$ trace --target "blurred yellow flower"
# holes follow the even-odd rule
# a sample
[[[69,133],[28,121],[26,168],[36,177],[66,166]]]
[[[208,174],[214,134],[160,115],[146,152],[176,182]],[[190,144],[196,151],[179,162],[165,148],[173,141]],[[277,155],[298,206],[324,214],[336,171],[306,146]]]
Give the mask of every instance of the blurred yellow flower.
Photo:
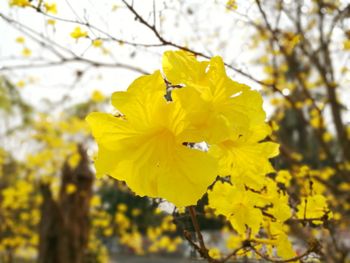
[[[67,184],[65,189],[67,194],[70,195],[68,194],[72,194],[76,192],[77,188],[75,184],[70,183],[68,184]]]
[[[20,44],[24,44],[25,42],[25,38],[22,36],[18,36],[20,37],[17,37],[15,41]]]
[[[88,33],[87,32],[82,30],[78,25],[77,27],[75,27],[73,31],[70,34],[71,37],[77,40],[77,39],[85,37],[89,36],[88,35]]]
[[[94,90],[92,94],[91,93],[91,97],[92,101],[97,102],[95,103],[101,102],[105,99],[104,95],[98,90]]]
[[[45,2],[44,5],[45,9],[47,13],[57,14],[57,7],[56,3],[49,3]]]
[[[92,41],[92,45],[97,48],[97,47],[101,47],[103,43],[104,42],[100,39],[95,39]]]
[[[26,85],[25,81],[23,80],[19,80],[16,84],[17,87],[22,88]]]
[[[26,57],[27,57],[31,56],[32,52],[29,48],[25,47],[22,49],[22,55]]]
[[[54,26],[56,24],[56,20],[52,19],[49,19],[46,21],[48,25]]]
[[[210,249],[209,249],[208,253],[210,257],[212,257],[214,259],[220,259],[221,257],[221,253],[219,249],[217,248],[212,248]]]
[[[23,7],[21,8],[26,7],[31,5],[31,4],[29,0],[10,0],[9,2],[10,6],[14,6]]]
[[[236,0],[228,0],[226,3],[226,9],[229,10],[236,10],[238,6],[237,5]]]

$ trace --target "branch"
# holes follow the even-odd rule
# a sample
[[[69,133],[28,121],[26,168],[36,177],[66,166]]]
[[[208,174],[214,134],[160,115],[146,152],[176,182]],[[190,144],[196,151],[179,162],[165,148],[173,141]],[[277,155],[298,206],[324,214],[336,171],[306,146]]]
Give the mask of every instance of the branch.
[[[208,253],[208,249],[206,248],[202,234],[200,230],[199,224],[197,219],[195,207],[193,206],[189,206],[188,209],[191,217],[192,223],[194,227],[196,233],[200,244],[200,248],[203,253],[206,254]]]
[[[126,7],[134,14],[136,19],[142,24],[151,30],[153,33],[162,44],[164,46],[169,46],[174,47],[181,50],[186,51],[193,54],[193,55],[208,59],[212,58],[210,56],[203,53],[192,49],[185,46],[180,45],[164,38],[159,32],[156,28],[155,25],[152,25],[145,20],[134,8],[134,7],[126,2],[126,0],[122,0]],[[224,62],[224,65],[239,74],[258,84],[263,86],[267,86],[271,88],[275,91],[278,92],[284,96],[281,91],[278,90],[275,86],[267,84],[255,78],[251,75],[239,69],[234,67],[230,64]]]
[[[298,256],[292,257],[294,258],[284,259],[279,259],[271,258],[257,250],[254,246],[250,246],[251,250],[253,251],[262,258],[268,261],[277,263],[281,263],[294,262],[300,260],[304,257],[308,255],[316,250],[318,246],[318,244],[315,244],[308,249],[302,254]]]
[[[34,30],[19,22],[8,17],[1,13],[0,12],[0,17],[6,22],[13,26],[20,31],[42,46],[46,48],[56,55],[60,59],[56,61],[50,61],[46,63],[42,63],[24,64],[9,66],[0,66],[0,72],[5,71],[17,69],[22,69],[43,68],[48,67],[59,66],[65,64],[65,63],[80,62],[89,64],[95,67],[102,67],[123,68],[143,74],[148,74],[150,73],[138,67],[130,65],[117,62],[115,63],[107,63],[93,60],[82,57],[77,55],[70,50],[47,38],[42,35]],[[60,49],[63,51],[68,52],[71,56],[69,59],[57,50]],[[55,49],[54,47],[55,45],[58,49]],[[47,41],[48,43],[44,42]]]
[[[150,73],[140,68],[131,65],[120,63],[107,63],[95,61],[80,57],[75,57],[73,58],[65,58],[61,60],[57,61],[53,61],[45,63],[44,63],[22,64],[10,66],[4,66],[0,67],[0,72],[18,69],[25,69],[42,68],[49,67],[62,66],[63,64],[70,63],[78,62],[85,63],[89,64],[95,67],[123,68],[129,70],[137,72],[145,75],[150,74]]]

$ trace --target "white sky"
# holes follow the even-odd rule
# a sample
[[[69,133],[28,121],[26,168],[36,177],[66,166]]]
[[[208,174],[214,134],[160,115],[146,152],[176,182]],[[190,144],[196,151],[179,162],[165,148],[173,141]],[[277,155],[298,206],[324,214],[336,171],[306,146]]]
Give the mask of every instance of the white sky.
[[[239,24],[232,27],[224,26],[232,23],[232,13],[225,11],[225,0],[216,5],[213,0],[205,2],[197,0],[188,5],[181,6],[178,1],[165,1],[168,8],[164,8],[164,2],[157,0],[155,5],[158,15],[156,24],[160,27],[159,17],[162,17],[162,33],[166,38],[183,45],[190,43],[190,46],[206,53],[208,49],[215,54],[223,55],[230,61],[246,61],[248,54],[241,52],[248,48],[243,45],[244,33]],[[88,97],[93,89],[100,89],[107,95],[114,91],[126,89],[133,79],[140,74],[127,70],[120,69],[98,68],[91,69],[75,87],[70,86],[74,81],[76,68],[86,68],[86,65],[75,64],[67,64],[63,67],[38,68],[12,71],[8,73],[14,82],[21,80],[27,81],[34,78],[34,83],[23,88],[23,96],[35,105],[43,98],[58,100],[68,93],[74,100]],[[153,34],[141,24],[134,21],[134,16],[124,7],[122,1],[101,0],[97,1],[89,0],[57,0],[58,17],[82,20],[86,19],[91,23],[118,38],[141,43],[159,43]],[[7,0],[0,0],[0,5],[2,12],[30,27],[79,54],[83,52],[85,57],[107,62],[114,62],[107,56],[101,55],[101,51],[91,46],[91,41],[87,39],[80,39],[77,44],[69,35],[76,25],[58,21],[55,30],[46,25],[46,18],[32,10],[16,8],[9,10]],[[130,53],[134,50],[126,45],[120,46],[115,43],[105,43],[106,48],[109,49],[118,62],[134,65],[150,72],[161,67],[161,52],[170,48],[162,48],[138,49],[136,56],[130,60]],[[1,41],[0,46],[0,65],[23,64],[24,61],[20,59],[22,46],[15,42],[16,37],[24,35],[0,20]],[[149,0],[135,1],[135,7],[148,21],[153,21],[153,1]],[[32,59],[41,56],[48,57],[53,56],[26,38],[26,46],[32,50]],[[232,40],[232,36],[236,40],[228,46],[224,48],[226,38]],[[104,35],[89,31],[89,35],[99,37]],[[114,5],[121,6],[116,11],[110,12]],[[196,15],[187,15],[190,7]],[[240,76],[236,75],[234,79],[243,80]],[[161,9],[162,14],[158,14]]]

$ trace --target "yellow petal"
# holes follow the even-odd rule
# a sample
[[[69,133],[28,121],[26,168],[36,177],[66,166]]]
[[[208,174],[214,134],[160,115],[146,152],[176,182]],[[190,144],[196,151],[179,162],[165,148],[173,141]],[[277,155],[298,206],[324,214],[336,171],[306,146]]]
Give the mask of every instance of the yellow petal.
[[[200,62],[196,60],[195,56],[191,53],[183,51],[168,51],[163,54],[162,67],[167,79],[173,84],[185,84],[190,82],[194,82],[200,80],[205,73],[205,70],[209,62]]]

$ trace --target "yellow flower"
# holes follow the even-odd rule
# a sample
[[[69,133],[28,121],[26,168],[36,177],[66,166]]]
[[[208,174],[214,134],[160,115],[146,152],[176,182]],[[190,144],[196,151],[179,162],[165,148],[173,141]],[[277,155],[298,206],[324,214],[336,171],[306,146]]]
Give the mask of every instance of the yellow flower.
[[[233,235],[231,234],[227,240],[226,243],[226,247],[231,250],[233,250],[241,247],[242,245],[242,241],[244,241],[241,236],[237,235]]]
[[[262,96],[247,86],[233,81],[226,75],[224,63],[220,57],[214,57],[209,61],[199,62],[193,55],[183,51],[169,51],[164,53],[162,64],[166,82],[159,71],[147,76],[142,77],[133,82],[126,92],[115,92],[112,97],[112,104],[119,112],[117,117],[110,114],[98,113],[91,113],[87,119],[99,147],[99,151],[95,163],[98,175],[108,174],[115,178],[126,182],[136,194],[164,198],[180,207],[195,204],[218,174],[223,176],[230,175],[232,181],[246,199],[237,205],[247,207],[243,210],[243,216],[262,216],[261,211],[253,207],[251,197],[254,193],[241,190],[243,185],[257,189],[266,183],[265,174],[275,171],[268,160],[278,154],[278,144],[270,142],[260,142],[271,133],[271,129],[265,122],[265,113],[262,107]],[[239,212],[238,215],[230,218],[231,223],[242,233],[246,227],[238,222]],[[249,227],[255,231],[259,229],[259,222],[256,224],[250,223]],[[283,206],[283,212],[277,216],[284,219],[287,215]],[[203,150],[199,150],[199,142],[204,142]],[[203,151],[208,147],[210,151]],[[181,188],[181,195],[177,192]]]
[[[112,13],[113,12],[120,8],[120,6],[116,4],[113,4],[112,7],[111,11],[112,9]]]
[[[70,36],[75,39],[78,39],[83,37],[87,37],[88,35],[88,33],[87,32],[82,30],[78,25],[71,33]]]
[[[227,183],[217,182],[211,191],[208,191],[209,206],[214,209],[216,215],[224,215],[228,219],[232,226],[239,234],[244,235],[247,230],[246,226],[250,228],[252,234],[255,235],[259,231],[261,222],[263,221],[263,217],[262,213],[260,209],[256,208],[257,202],[259,195],[250,191],[248,191],[241,187]]]
[[[105,230],[104,228],[103,234],[108,237],[112,235],[113,233],[113,229],[111,228],[106,228]]]
[[[76,168],[79,163],[81,159],[81,157],[79,153],[77,152],[73,153],[68,159],[68,163],[70,167],[74,169],[75,168]]]
[[[67,184],[65,189],[67,194],[70,195],[68,194],[72,194],[76,192],[77,188],[75,184],[70,183],[68,184]]]
[[[226,2],[226,6],[227,10],[235,10],[237,9],[237,5],[236,0],[229,0]]]
[[[220,259],[221,257],[221,253],[219,249],[217,248],[212,248],[210,249],[209,249],[208,253],[210,257],[212,257],[214,259]]]
[[[26,57],[27,57],[31,56],[32,52],[29,48],[25,47],[22,49],[22,55]]]
[[[95,39],[92,41],[92,45],[97,48],[102,46],[103,42],[101,39]]]
[[[50,3],[52,4],[46,3],[44,3],[44,7],[45,7],[47,13],[57,14],[57,8],[56,3]]]
[[[140,215],[141,215],[142,211],[141,210],[137,208],[133,208],[132,210],[132,214],[131,212],[132,216],[136,217]]]
[[[25,42],[25,38],[21,36],[20,36],[16,38],[16,42],[20,44],[24,44]]]
[[[108,174],[115,178],[125,181],[137,195],[164,198],[178,206],[186,206],[196,204],[197,200],[204,194],[207,188],[214,180],[217,173],[215,160],[206,153],[196,149],[192,149],[183,144],[187,142],[193,142],[187,133],[188,124],[184,120],[185,114],[179,104],[174,102],[167,102],[164,97],[166,90],[165,84],[159,71],[157,71],[151,75],[142,77],[133,82],[126,92],[115,92],[112,97],[112,104],[125,116],[119,117],[102,113],[92,113],[86,118],[99,145],[99,152],[95,163],[97,174]],[[177,190],[181,188],[181,195]]]
[[[25,81],[23,80],[19,80],[16,84],[17,87],[22,88],[26,85]]]
[[[287,187],[291,186],[290,185],[290,181],[292,178],[292,176],[288,170],[282,170],[278,171],[276,178],[276,181],[283,184]]]
[[[289,259],[294,257],[297,256],[296,252],[294,251],[291,243],[288,239],[288,237],[286,234],[280,233],[278,236],[276,241],[277,255],[283,259]]]
[[[122,203],[120,203],[119,205],[118,203],[117,209],[118,211],[123,212],[127,211],[128,208],[126,204]]]
[[[54,26],[56,24],[56,20],[52,19],[49,19],[46,21],[48,25]]]
[[[101,200],[99,196],[95,195],[91,198],[90,202],[90,206],[93,207],[97,207],[101,206]]]
[[[209,152],[219,160],[219,174],[224,176],[227,175],[231,175],[231,181],[237,183],[243,183],[255,189],[261,188],[266,174],[274,171],[269,159],[279,154],[279,145],[272,142],[264,142],[260,143],[249,134],[242,132],[241,134],[232,136],[231,138],[212,146]]]
[[[346,39],[348,40],[344,40],[343,45],[344,50],[350,50],[350,39]]]
[[[95,103],[101,102],[105,99],[104,95],[98,90],[94,90],[91,96],[92,101],[97,102]]]
[[[329,210],[326,198],[322,195],[316,194],[318,195],[309,196],[302,198],[301,203],[298,205],[297,210],[298,208],[297,217],[300,219],[320,219],[326,215],[328,219],[333,217],[332,216],[332,212]],[[320,224],[323,222],[319,220],[314,220],[313,223],[316,224]]]
[[[21,8],[25,7],[30,6],[30,1],[28,0],[10,0],[9,4],[11,5],[9,6],[14,6],[23,7]]]
[[[186,88],[175,89],[172,93],[173,99],[179,101],[186,112],[188,120],[192,123],[194,134],[197,132],[203,140],[211,144],[222,141],[230,137],[232,133],[238,130],[245,130],[252,126],[264,125],[265,114],[262,108],[262,97],[258,92],[250,90],[248,86],[232,81],[226,74],[223,62],[220,57],[214,57],[208,62],[198,62],[193,55],[182,51],[172,52],[169,51],[164,53],[163,60],[163,70],[167,79],[174,85],[185,85]]]

